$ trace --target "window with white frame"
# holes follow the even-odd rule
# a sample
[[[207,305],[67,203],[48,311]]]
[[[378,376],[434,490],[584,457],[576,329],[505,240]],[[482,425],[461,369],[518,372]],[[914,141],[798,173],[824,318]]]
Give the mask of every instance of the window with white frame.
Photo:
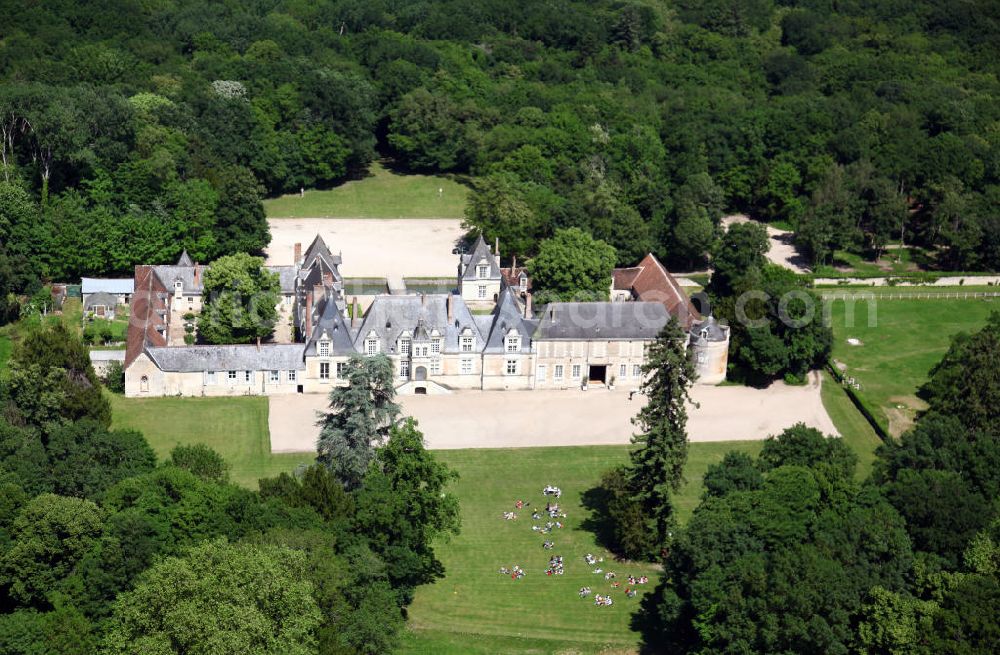
[[[439,375],[441,372],[441,360],[432,360],[430,364],[430,370],[431,374],[435,375]]]
[[[297,371],[295,370],[291,370],[287,371],[287,380],[290,382],[295,382],[297,379]]]
[[[564,373],[564,366],[560,364],[554,366],[554,380],[562,380]]]
[[[516,375],[518,372],[518,368],[519,368],[517,359],[507,359],[506,362],[506,375]]]
[[[577,379],[581,377],[581,364],[573,364],[571,370],[571,375],[572,379]]]
[[[319,366],[319,376],[320,380],[329,380],[330,376],[330,364],[327,362],[321,362]]]
[[[319,356],[325,357],[330,355],[330,342],[326,340],[320,340],[318,346],[318,352]]]
[[[470,358],[463,358],[461,361],[461,373],[467,375],[472,374],[473,370],[473,360]]]
[[[536,381],[541,382],[545,382],[547,375],[547,367],[544,363],[537,366],[536,373]]]
[[[481,279],[488,277],[489,273],[489,268],[488,264],[482,263],[477,266],[477,277]]]
[[[252,371],[246,370],[248,371],[244,371],[244,380],[246,383],[250,383],[252,381],[253,373]]]
[[[346,363],[342,362],[338,362],[336,365],[336,377],[339,379],[343,379],[345,375]]]
[[[527,289],[527,282],[528,280],[527,275],[522,272],[519,279],[520,285],[520,291],[525,292]]]
[[[698,352],[697,357],[697,361],[699,364],[703,364],[707,361],[708,357],[706,352]]]
[[[233,370],[229,370],[227,373],[227,377],[230,382],[235,382],[237,378],[237,371]]]
[[[430,347],[430,351],[432,355],[436,355],[440,354],[441,350],[441,340],[436,338],[431,342]]]
[[[627,365],[623,363],[624,364],[620,364],[619,371],[619,377],[621,378],[625,378],[627,374]]]
[[[400,355],[406,356],[410,355],[411,351],[411,340],[408,338],[400,338],[398,342],[398,348]]]
[[[269,373],[269,381],[272,383],[278,383],[280,380],[280,372],[277,370],[270,370]]]
[[[378,353],[378,340],[374,338],[368,338],[365,342],[365,350],[366,354],[370,356]]]
[[[478,285],[477,294],[477,299],[485,299],[487,296],[487,285]]]
[[[641,366],[639,365],[633,365],[632,370],[632,375],[634,378],[638,378],[642,376]]]
[[[404,379],[408,379],[410,374],[410,362],[407,360],[401,360],[399,368],[399,377]]]
[[[513,330],[506,336],[506,352],[513,353],[520,351],[521,342],[521,338],[515,330]]]
[[[206,371],[206,384],[212,385],[216,384],[216,376],[215,371]]]
[[[474,340],[473,336],[469,335],[463,335],[460,340],[461,342],[461,352],[472,352],[473,350]]]

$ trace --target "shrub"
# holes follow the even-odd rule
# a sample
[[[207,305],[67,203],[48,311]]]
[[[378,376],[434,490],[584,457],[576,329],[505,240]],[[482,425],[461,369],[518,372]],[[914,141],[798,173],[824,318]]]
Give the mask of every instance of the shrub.
[[[187,345],[193,345],[195,342],[195,336],[189,333],[184,335],[184,343]]]
[[[113,360],[108,363],[104,373],[101,378],[102,383],[112,392],[122,394],[125,392],[125,371],[123,363],[117,360]]]

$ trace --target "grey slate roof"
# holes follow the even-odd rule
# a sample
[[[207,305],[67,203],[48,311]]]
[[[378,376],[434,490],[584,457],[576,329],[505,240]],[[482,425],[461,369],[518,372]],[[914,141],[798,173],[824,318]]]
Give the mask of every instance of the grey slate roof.
[[[448,294],[429,294],[423,295],[379,296],[375,298],[355,336],[355,346],[358,352],[364,352],[364,341],[373,332],[380,341],[381,353],[395,353],[395,345],[400,335],[405,331],[412,335],[420,324],[430,333],[436,329],[444,339],[443,352],[459,352],[459,336],[466,329],[470,329],[474,339],[473,352],[479,352],[483,349],[485,340],[477,322],[460,296],[452,294],[453,319],[449,322],[447,316],[447,304]]]
[[[177,266],[193,266],[194,262],[189,255],[185,248],[176,263]]]
[[[263,344],[259,349],[255,344],[244,345],[211,345],[164,347],[155,347],[147,346],[146,351],[157,366],[163,371],[188,372],[239,370],[301,370],[305,368],[303,356],[304,344]]]
[[[482,236],[480,235],[471,254],[462,256],[462,260],[464,267],[462,278],[466,280],[485,279],[497,280],[501,279],[501,272],[495,257],[490,251]],[[479,264],[485,262],[489,265],[489,274],[487,278],[478,278],[477,273],[477,268]]]
[[[671,317],[662,303],[637,301],[633,302],[558,302],[547,305],[540,314],[538,325],[532,337],[536,340],[600,340],[655,339]]]
[[[505,338],[512,329],[516,329],[521,339],[520,353],[531,353],[531,338],[533,331],[533,326],[526,322],[523,315],[524,311],[523,305],[509,286],[504,285],[500,292],[497,304],[493,312],[493,320],[488,334],[485,352],[506,352]]]
[[[102,305],[114,309],[118,303],[118,296],[115,294],[104,292],[96,292],[88,295],[86,302],[84,306],[84,310],[88,310],[97,305]]]
[[[266,266],[265,268],[271,272],[279,275],[280,286],[282,295],[290,295],[294,294],[296,287],[296,279],[298,271],[296,266]]]
[[[691,333],[706,339],[711,342],[724,342],[728,337],[728,327],[720,325],[711,315],[701,321],[693,324],[691,328]]]
[[[103,292],[117,294],[132,294],[134,291],[134,278],[85,278],[81,279],[81,294],[85,295],[93,293]]]
[[[351,354],[356,352],[354,345],[353,336],[343,317],[339,304],[327,295],[320,302],[320,308],[313,308],[318,318],[314,320],[312,334],[305,348],[305,356],[316,356],[317,349],[316,342],[324,335],[331,340],[332,354],[338,355]]]
[[[204,273],[208,268],[207,266],[201,266],[197,285],[194,278],[195,266],[164,265],[157,265],[152,267],[156,275],[167,289],[172,292],[175,284],[178,279],[182,281],[183,294],[198,295],[202,293]]]
[[[335,270],[342,262],[341,257],[333,255],[321,236],[317,234],[313,241],[307,249],[303,257],[302,269],[310,269],[317,258],[324,260],[328,267]]]

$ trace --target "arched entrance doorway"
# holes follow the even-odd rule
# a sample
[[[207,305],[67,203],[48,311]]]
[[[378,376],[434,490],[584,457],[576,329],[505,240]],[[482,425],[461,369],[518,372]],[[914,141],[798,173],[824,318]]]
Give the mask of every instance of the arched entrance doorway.
[[[422,366],[418,366],[415,370],[415,378],[414,376],[415,381],[425,381],[427,378],[427,371],[426,367]]]

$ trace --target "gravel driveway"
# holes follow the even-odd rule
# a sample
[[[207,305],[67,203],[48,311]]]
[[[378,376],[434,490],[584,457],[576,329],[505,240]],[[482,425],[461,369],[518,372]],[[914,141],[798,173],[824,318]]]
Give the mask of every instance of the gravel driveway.
[[[416,418],[431,449],[628,444],[634,428],[629,422],[645,401],[640,395],[629,401],[628,391],[592,389],[588,391],[465,391],[439,396],[406,396],[400,398],[404,413]],[[691,396],[701,406],[689,409],[689,437],[692,442],[762,439],[798,422],[803,422],[828,434],[838,434],[820,399],[821,378],[814,373],[809,386],[794,387],[778,382],[763,390],[737,386],[695,386]],[[269,421],[272,452],[313,451],[318,431],[314,424],[317,410],[325,408],[327,398],[321,394],[271,397]]]

